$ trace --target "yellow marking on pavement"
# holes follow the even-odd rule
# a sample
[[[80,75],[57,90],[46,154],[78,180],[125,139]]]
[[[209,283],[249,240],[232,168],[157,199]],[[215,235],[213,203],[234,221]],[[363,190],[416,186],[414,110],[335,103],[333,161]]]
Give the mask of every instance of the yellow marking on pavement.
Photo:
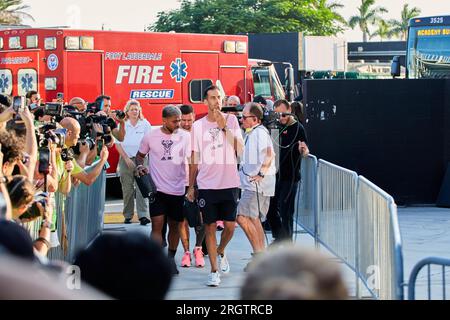
[[[124,217],[122,213],[123,212],[114,212],[112,213],[105,213],[104,216],[104,224],[123,224],[124,222]],[[138,223],[139,221],[136,214],[135,216],[134,214],[132,221],[134,223]]]

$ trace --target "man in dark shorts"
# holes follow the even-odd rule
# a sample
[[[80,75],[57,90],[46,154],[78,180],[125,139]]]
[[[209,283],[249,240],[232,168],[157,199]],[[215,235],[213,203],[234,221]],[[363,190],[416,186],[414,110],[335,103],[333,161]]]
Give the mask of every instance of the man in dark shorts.
[[[192,131],[192,152],[190,170],[190,182],[187,197],[190,202],[195,200],[195,181],[198,186],[198,204],[202,213],[206,232],[206,241],[211,270],[207,283],[208,286],[218,286],[220,282],[219,268],[224,273],[229,273],[230,267],[225,252],[225,248],[233,236],[235,227],[240,180],[237,168],[237,160],[236,155],[242,154],[243,148],[243,140],[240,127],[235,115],[227,115],[221,112],[222,104],[222,96],[218,87],[212,86],[205,90],[204,102],[208,107],[208,115],[194,123]],[[219,219],[224,221],[224,228],[219,246],[217,248],[216,235],[216,223]]]
[[[179,274],[174,260],[179,241],[179,224],[184,220],[183,213],[183,205],[185,192],[186,170],[185,164],[190,153],[190,135],[183,130],[179,130],[181,119],[181,113],[178,107],[172,106],[166,106],[163,110],[163,124],[161,128],[154,129],[145,135],[141,142],[139,150],[136,156],[137,174],[141,176],[150,172],[151,177],[157,188],[157,192],[154,202],[150,203],[150,215],[152,222],[152,228],[151,237],[162,245],[162,230],[164,222],[166,216],[169,227],[168,243],[168,255],[171,260],[174,274]],[[149,157],[149,168],[144,167],[144,160],[148,153]]]

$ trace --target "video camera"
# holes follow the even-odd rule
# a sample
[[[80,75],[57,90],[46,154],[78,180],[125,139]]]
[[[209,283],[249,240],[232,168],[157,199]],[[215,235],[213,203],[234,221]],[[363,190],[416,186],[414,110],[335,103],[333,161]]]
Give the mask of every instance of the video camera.
[[[89,149],[92,150],[95,146],[95,140],[99,137],[103,140],[105,144],[109,144],[113,141],[112,132],[117,126],[115,120],[105,115],[96,115],[97,112],[101,111],[97,102],[89,103],[85,113],[78,112],[76,108],[72,106],[65,106],[65,110],[64,115],[74,118],[79,122],[81,130],[80,135],[81,138],[77,146],[72,148],[75,154],[80,155],[80,145],[86,143],[89,145]],[[121,111],[115,111],[117,118],[121,119],[125,118],[125,113]],[[94,124],[99,124],[102,128],[100,132],[97,131]]]
[[[61,103],[46,103],[44,107],[44,114],[55,118],[58,123],[64,116],[64,111],[63,104]]]
[[[221,112],[226,113],[227,113],[231,112],[235,114],[239,122],[241,120],[242,116],[242,112],[244,108],[244,106],[242,105],[236,105],[238,106],[231,107],[225,106],[227,107],[222,107]]]
[[[61,128],[57,128],[56,123],[47,123],[37,129],[37,136],[38,144],[40,148],[48,147],[50,141],[55,144],[56,144],[57,148],[63,148],[65,144],[65,141],[67,133],[67,129]]]
[[[270,130],[279,129],[283,126],[282,125],[280,121],[281,117],[286,116],[292,116],[296,117],[294,114],[290,113],[281,113],[269,110],[264,109],[263,120],[262,118],[262,123],[266,128]]]

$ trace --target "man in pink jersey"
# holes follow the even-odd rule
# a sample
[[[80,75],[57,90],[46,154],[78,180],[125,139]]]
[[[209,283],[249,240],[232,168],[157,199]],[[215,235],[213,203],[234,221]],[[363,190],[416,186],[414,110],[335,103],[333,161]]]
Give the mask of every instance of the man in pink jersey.
[[[180,238],[178,229],[180,223],[184,220],[183,213],[183,205],[185,192],[186,174],[186,168],[185,164],[191,152],[190,139],[190,134],[183,130],[179,130],[181,119],[181,113],[178,107],[172,106],[167,106],[162,110],[163,124],[161,128],[157,128],[146,134],[141,142],[139,150],[136,156],[137,174],[141,176],[150,172],[151,177],[157,188],[157,192],[154,203],[150,203],[150,215],[152,223],[152,228],[151,237],[162,245],[162,229],[166,215],[169,227],[168,244],[168,255],[171,260],[174,274],[179,274],[174,259]],[[149,155],[149,168],[144,167],[144,160],[147,154]]]
[[[190,182],[187,197],[190,202],[195,200],[195,191],[194,186],[196,181],[198,186],[198,203],[203,216],[203,220],[205,224],[207,249],[211,266],[211,272],[207,282],[207,286],[218,286],[220,282],[219,266],[222,273],[229,273],[230,267],[225,252],[226,246],[232,238],[235,227],[240,180],[237,168],[237,156],[242,154],[243,148],[243,139],[237,118],[233,115],[226,115],[221,112],[222,104],[222,98],[219,88],[213,85],[205,90],[204,97],[204,102],[208,107],[208,115],[194,123],[191,135],[192,140],[192,150],[190,170]],[[217,248],[216,235],[216,223],[219,219],[224,221],[224,228],[219,246]]]

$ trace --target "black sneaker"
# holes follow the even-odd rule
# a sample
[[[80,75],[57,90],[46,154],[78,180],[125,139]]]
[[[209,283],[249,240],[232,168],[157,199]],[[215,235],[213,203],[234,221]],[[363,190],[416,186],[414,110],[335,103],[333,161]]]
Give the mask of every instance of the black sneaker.
[[[143,226],[144,226],[150,223],[151,222],[147,217],[143,217],[138,220],[140,220],[140,224]]]
[[[124,224],[131,224],[132,222],[132,218],[127,218],[124,220]]]

